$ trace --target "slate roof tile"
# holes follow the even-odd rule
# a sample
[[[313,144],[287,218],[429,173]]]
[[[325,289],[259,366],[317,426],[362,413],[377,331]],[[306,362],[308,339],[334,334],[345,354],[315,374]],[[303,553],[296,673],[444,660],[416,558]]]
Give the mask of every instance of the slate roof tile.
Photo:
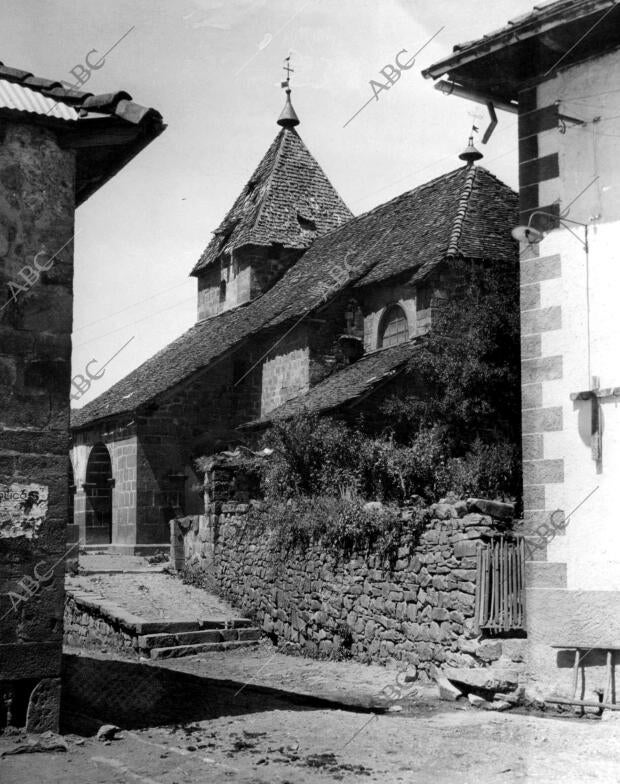
[[[412,272],[411,283],[416,282],[427,276],[446,256],[460,256],[472,258],[494,258],[500,260],[514,258],[517,247],[508,230],[518,222],[518,195],[482,166],[463,167],[441,176],[377,208],[377,229],[389,221],[388,210],[399,218],[382,251],[382,259],[356,283],[357,287],[376,283],[389,277]]]
[[[509,231],[517,223],[518,197],[513,191],[482,167],[473,170],[462,167],[385,203],[315,240],[313,244],[273,287],[251,302],[198,323],[97,398],[73,413],[72,428],[83,428],[93,421],[133,410],[181,382],[227,352],[241,350],[245,340],[262,330],[302,319],[325,302],[325,296],[335,295],[346,287],[380,282],[404,273],[414,280],[420,280],[446,258],[449,248],[460,255],[476,258],[517,259],[518,248]],[[468,193],[467,204],[463,204],[464,193]]]

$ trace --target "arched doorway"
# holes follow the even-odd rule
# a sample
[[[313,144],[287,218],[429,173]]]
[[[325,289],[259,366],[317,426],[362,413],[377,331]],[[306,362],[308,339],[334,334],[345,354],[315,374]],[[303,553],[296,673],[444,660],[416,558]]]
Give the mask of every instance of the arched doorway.
[[[84,486],[86,497],[85,544],[109,544],[112,540],[112,499],[113,481],[110,455],[107,448],[102,442],[94,446],[89,455],[86,472],[86,481]]]

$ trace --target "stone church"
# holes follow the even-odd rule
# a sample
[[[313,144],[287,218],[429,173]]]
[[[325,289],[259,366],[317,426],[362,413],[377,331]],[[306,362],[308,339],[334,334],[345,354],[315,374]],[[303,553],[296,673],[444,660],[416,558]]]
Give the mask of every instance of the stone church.
[[[432,319],[432,301],[451,285],[444,269],[451,258],[517,262],[517,247],[509,232],[517,221],[517,194],[473,161],[480,156],[470,143],[460,167],[354,218],[300,136],[289,90],[276,137],[190,273],[197,279],[197,324],[72,416],[74,515],[81,541],[87,546],[107,546],[119,552],[146,552],[169,541],[169,520],[176,514],[202,514],[202,495],[195,490],[194,459],[231,447],[243,440],[240,425],[261,425],[299,411],[344,412],[353,418],[386,393],[413,356]]]

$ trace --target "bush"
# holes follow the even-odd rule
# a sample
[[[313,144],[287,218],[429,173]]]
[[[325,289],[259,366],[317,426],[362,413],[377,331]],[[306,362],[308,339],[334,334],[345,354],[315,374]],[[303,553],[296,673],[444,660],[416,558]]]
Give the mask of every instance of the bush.
[[[480,496],[487,498],[500,498],[505,501],[507,497],[514,498],[512,491],[520,486],[521,474],[520,453],[517,447],[507,443],[485,444],[478,438],[468,453],[463,457],[450,459],[447,465],[447,472],[450,478],[450,489],[461,497]]]
[[[382,410],[399,442],[413,444],[417,453],[425,454],[436,475],[427,477],[425,485],[433,496],[440,485],[464,494],[466,486],[474,494],[519,496],[521,491],[520,464],[520,349],[517,269],[513,262],[500,262],[484,265],[455,260],[449,269],[454,278],[460,281],[457,295],[433,303],[432,329],[425,337],[410,363],[408,391],[393,394],[383,405]],[[411,388],[424,392],[412,395]]]
[[[300,496],[295,499],[273,501],[266,508],[250,510],[247,523],[262,532],[270,528],[277,533],[273,544],[278,548],[288,549],[296,547],[306,548],[312,544],[319,542],[336,552],[346,554],[372,552],[392,562],[395,558],[404,534],[409,533],[415,539],[429,517],[426,509],[418,508],[406,520],[400,508],[394,505],[367,508],[362,498],[349,494],[338,496]]]
[[[320,419],[315,415],[297,416],[289,421],[279,422],[272,426],[263,439],[263,444],[276,452],[263,471],[263,491],[268,498],[288,498],[300,495],[338,495],[341,490],[348,489],[356,490],[360,487],[361,477],[358,454],[361,448],[362,436],[344,425],[327,419]]]
[[[399,444],[391,437],[371,437],[342,423],[308,414],[278,424],[264,435],[263,444],[275,449],[271,459],[259,461],[263,496],[269,501],[297,500],[302,497],[314,498],[319,506],[327,502],[318,499],[350,497],[365,500],[379,500],[386,504],[402,505],[418,498],[430,504],[451,492],[462,498],[474,495],[492,498],[514,497],[520,482],[519,449],[503,440],[489,445],[477,437],[468,451],[459,455],[447,429],[441,426],[420,429],[408,445]],[[322,509],[321,514],[329,517],[331,512]]]

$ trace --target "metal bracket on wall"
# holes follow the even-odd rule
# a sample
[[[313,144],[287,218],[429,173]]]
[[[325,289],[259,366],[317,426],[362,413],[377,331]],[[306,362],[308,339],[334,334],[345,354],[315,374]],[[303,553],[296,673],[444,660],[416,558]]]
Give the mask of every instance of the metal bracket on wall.
[[[565,134],[567,131],[567,124],[574,125],[585,125],[587,121],[564,114],[558,112],[558,128],[560,133]],[[560,101],[556,101],[556,105],[557,105],[559,109]]]

